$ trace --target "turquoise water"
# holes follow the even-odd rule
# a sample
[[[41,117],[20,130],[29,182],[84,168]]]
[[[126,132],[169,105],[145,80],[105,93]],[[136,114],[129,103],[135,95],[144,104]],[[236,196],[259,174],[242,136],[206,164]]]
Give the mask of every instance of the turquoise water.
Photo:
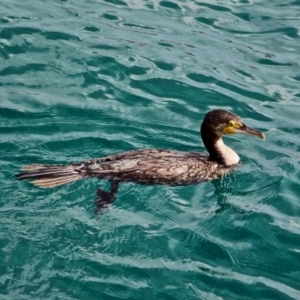
[[[5,0],[1,2],[0,31],[0,87],[1,91],[0,112],[0,299],[300,299],[300,170],[299,161],[300,127],[299,122],[300,104],[300,1],[190,1],[136,1],[132,0],[92,1],[29,1]],[[65,163],[139,148],[154,147],[187,151],[205,151],[199,136],[199,126],[206,112],[214,108],[229,109],[243,117],[247,124],[265,132],[266,142],[246,136],[226,137],[226,143],[236,150],[242,158],[243,166],[235,173],[222,180],[185,187],[122,185],[116,202],[100,217],[95,217],[93,201],[97,187],[108,188],[107,182],[88,180],[48,190],[39,189],[25,182],[15,181],[14,174],[24,165],[30,163]]]

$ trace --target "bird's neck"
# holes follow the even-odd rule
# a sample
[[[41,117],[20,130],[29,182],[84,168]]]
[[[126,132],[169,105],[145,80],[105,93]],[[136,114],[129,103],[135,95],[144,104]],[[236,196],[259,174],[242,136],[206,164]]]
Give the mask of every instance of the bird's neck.
[[[229,147],[224,144],[222,137],[218,137],[220,138],[213,139],[209,139],[207,140],[203,139],[204,144],[210,156],[210,159],[216,161],[220,164],[224,165],[225,166],[231,166],[236,164],[240,162],[240,158],[236,152]]]

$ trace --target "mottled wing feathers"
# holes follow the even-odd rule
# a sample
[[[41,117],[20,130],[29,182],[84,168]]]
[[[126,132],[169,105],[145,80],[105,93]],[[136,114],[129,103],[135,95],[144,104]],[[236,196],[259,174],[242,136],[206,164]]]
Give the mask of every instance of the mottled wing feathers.
[[[165,152],[165,157],[159,156],[159,158],[146,156],[137,158],[136,156],[132,155],[124,157],[122,160],[114,160],[98,164],[86,165],[86,173],[93,177],[105,178],[109,179],[114,178],[125,181],[131,181],[143,183],[180,184],[187,184],[193,182],[199,182],[208,180],[217,167],[217,164],[208,161],[207,158],[191,156],[191,157],[181,155],[180,157],[177,152],[173,153]]]
[[[84,164],[103,163],[101,162],[119,161],[125,159],[139,159],[146,158],[158,159],[168,157],[174,157],[174,158],[186,156],[196,154],[192,152],[186,152],[170,150],[150,149],[139,149],[137,150],[133,150],[112,155],[104,157],[91,159],[83,161],[82,163]],[[202,155],[204,154],[198,153],[198,155]]]

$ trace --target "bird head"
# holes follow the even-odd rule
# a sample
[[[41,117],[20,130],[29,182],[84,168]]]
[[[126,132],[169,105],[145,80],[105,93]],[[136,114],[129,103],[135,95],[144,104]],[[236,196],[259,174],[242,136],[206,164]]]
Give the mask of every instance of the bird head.
[[[260,131],[252,128],[248,126],[244,123],[240,117],[228,111],[220,109],[216,109],[218,110],[213,110],[207,113],[201,126],[201,131],[203,134],[203,131],[209,129],[215,136],[220,137],[224,135],[228,135],[235,134],[239,133],[258,137],[265,140],[265,134]]]

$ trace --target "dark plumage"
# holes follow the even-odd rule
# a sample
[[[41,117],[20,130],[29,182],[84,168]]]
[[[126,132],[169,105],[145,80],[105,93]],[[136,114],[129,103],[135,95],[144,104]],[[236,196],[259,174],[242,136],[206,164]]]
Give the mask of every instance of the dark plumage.
[[[142,149],[125,152],[110,156],[84,161],[78,164],[56,165],[30,165],[26,166],[22,169],[22,173],[15,175],[19,179],[33,179],[32,183],[37,186],[45,188],[58,186],[84,178],[95,177],[111,181],[111,191],[107,192],[100,189],[97,190],[97,197],[95,201],[97,205],[97,209],[101,210],[113,202],[118,189],[119,183],[126,182],[135,182],[143,184],[154,184],[185,185],[198,183],[216,178],[224,175],[229,171],[235,168],[239,162],[239,158],[237,154],[223,143],[222,136],[226,134],[243,133],[259,137],[265,139],[264,133],[246,126],[239,117],[225,110],[214,110],[207,113],[201,126],[201,137],[209,155],[197,152],[184,152],[168,150],[148,149]]]

